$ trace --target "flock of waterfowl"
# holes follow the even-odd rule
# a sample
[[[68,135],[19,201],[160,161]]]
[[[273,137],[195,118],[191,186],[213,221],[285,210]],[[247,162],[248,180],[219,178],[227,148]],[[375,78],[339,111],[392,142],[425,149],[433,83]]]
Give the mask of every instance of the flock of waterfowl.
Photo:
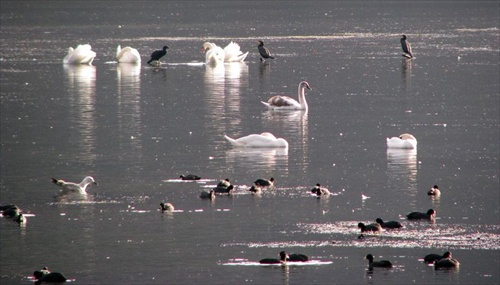
[[[242,53],[239,45],[233,42],[222,48],[213,43],[205,42],[202,47],[205,54],[205,64],[214,64],[244,61],[249,52]],[[225,135],[228,142],[235,147],[264,148],[288,148],[288,142],[282,138],[276,138],[272,133],[264,132],[260,134],[253,134],[235,139]],[[308,82],[302,80],[298,87],[298,101],[287,96],[272,96],[267,102],[261,101],[270,110],[309,110],[305,96],[305,90],[312,90]],[[66,64],[92,64],[96,54],[87,43],[70,49],[62,61]],[[87,176],[79,183],[69,182],[53,178],[52,182],[60,188],[59,197],[73,193],[87,195],[87,186],[97,184],[93,177]],[[359,238],[365,238],[364,233],[377,233],[383,230],[399,229],[403,227],[401,223],[396,221],[384,222],[381,218],[377,218],[375,223],[366,225],[362,223],[357,224],[361,231]],[[459,266],[459,262],[451,256],[450,251],[443,254],[429,254],[423,259],[427,263],[434,264],[434,268],[455,268]],[[236,190],[228,178],[221,180],[211,191],[201,191],[199,198],[213,200],[218,195],[230,195]],[[406,133],[397,137],[387,138],[386,144],[388,148],[406,149],[417,149],[417,140],[413,135]],[[306,255],[295,253],[291,254],[281,251],[278,258],[266,258],[259,261],[260,264],[286,264],[290,262],[306,262],[310,260]],[[141,63],[141,57],[137,49],[128,46],[123,49],[119,44],[116,51],[116,61],[122,63]],[[59,272],[50,272],[46,266],[42,269],[35,271],[33,275],[37,282],[64,282],[68,279]],[[27,220],[18,206],[14,205],[0,206],[2,216],[9,218],[21,225],[25,224]],[[268,179],[257,179],[248,190],[254,194],[260,194],[265,189],[274,189],[274,178]],[[411,212],[406,216],[408,220],[423,220],[434,221],[436,213],[432,208],[425,212]],[[157,50],[151,53],[148,64],[161,64],[160,59],[167,54],[168,46],[164,46],[161,50]],[[365,257],[369,262],[369,268],[379,267],[392,268],[392,263],[386,260],[374,261],[373,254],[369,254]],[[330,191],[318,183],[309,191],[319,198],[331,195]],[[257,46],[261,61],[274,58],[261,40]],[[414,55],[404,34],[401,40],[404,57],[411,59]],[[160,207],[160,212],[172,212],[176,209],[173,204],[161,202]],[[191,174],[179,176],[183,180],[198,180],[202,177]],[[428,191],[428,195],[441,195],[437,184]]]

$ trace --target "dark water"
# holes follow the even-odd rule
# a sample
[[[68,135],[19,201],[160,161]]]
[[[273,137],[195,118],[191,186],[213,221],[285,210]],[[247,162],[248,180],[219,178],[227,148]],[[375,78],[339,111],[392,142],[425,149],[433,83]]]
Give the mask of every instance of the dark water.
[[[19,227],[8,219],[1,219],[0,279],[2,284],[30,284],[29,274],[44,266],[63,273],[75,284],[145,283],[150,284],[496,284],[500,283],[499,154],[499,2],[375,2],[369,1],[239,2],[110,2],[45,2],[1,1],[1,177],[0,202],[18,204],[28,216],[27,226]],[[233,40],[250,53],[245,63],[213,68],[204,65],[200,46],[207,40],[223,46]],[[289,140],[289,150],[235,150],[223,139],[223,133],[236,137],[266,131]],[[295,97],[297,84],[306,79],[314,90],[307,92],[309,112],[270,112],[259,102],[282,92]],[[90,186],[88,198],[54,200],[58,188],[50,182],[52,177],[78,182],[91,174],[100,185]],[[275,257],[280,250],[303,253],[322,262],[306,266],[256,266],[254,262],[264,257]],[[406,228],[358,241],[357,222],[369,222],[378,217],[402,222]],[[68,47],[90,42],[97,56],[92,66],[63,66],[62,61]],[[459,270],[437,271],[417,260],[430,252],[442,253],[448,250],[462,263]],[[198,199],[199,194],[227,176],[237,187],[235,196],[218,196],[214,202]],[[418,141],[418,151],[387,151],[384,139],[406,132],[414,134]],[[137,47],[144,60],[141,66],[114,63],[116,45]],[[403,217],[412,210],[425,211],[430,208],[437,210],[437,223],[408,223]],[[256,178],[276,178],[276,189],[255,197],[246,190]],[[166,44],[171,48],[161,68],[147,67],[148,54]],[[392,260],[394,269],[368,271],[365,255]],[[417,57],[410,62],[402,58],[398,39],[405,32]],[[277,60],[260,63],[256,48],[256,40],[263,39]],[[329,199],[314,199],[307,191],[318,182],[334,193]],[[205,178],[200,182],[178,182],[179,174],[194,173]],[[177,211],[163,215],[157,210],[161,201],[174,203]],[[439,199],[428,198],[426,191],[436,183],[443,192]]]

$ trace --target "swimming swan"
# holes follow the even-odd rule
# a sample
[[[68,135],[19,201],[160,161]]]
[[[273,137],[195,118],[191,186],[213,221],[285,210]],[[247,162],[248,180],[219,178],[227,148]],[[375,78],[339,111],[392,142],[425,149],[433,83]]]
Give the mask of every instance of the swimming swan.
[[[67,55],[63,58],[63,63],[70,64],[86,64],[91,65],[96,55],[96,53],[95,52],[91,50],[91,46],[89,44],[85,44],[83,45],[78,45],[75,50],[71,47],[69,47]]]
[[[215,65],[220,63],[224,63],[225,57],[225,51],[220,47],[214,44],[209,42],[205,42],[202,47],[202,51],[205,52],[205,60],[206,64]]]
[[[121,45],[117,46],[116,54],[116,58],[119,63],[140,63],[141,61],[141,57],[137,49],[128,46],[123,48],[122,50]]]
[[[260,134],[253,134],[243,137],[237,139],[233,139],[226,135],[223,136],[235,147],[263,148],[288,148],[288,143],[285,139],[281,138],[277,138],[270,133],[266,132]]]
[[[87,194],[86,191],[87,186],[90,184],[99,185],[95,181],[93,177],[89,176],[87,176],[79,183],[78,184],[73,182],[67,182],[63,180],[58,180],[54,178],[52,178],[52,182],[57,185],[61,188],[61,192],[62,194],[66,194],[72,192],[78,192],[81,194]]]
[[[309,85],[306,81],[301,81],[298,87],[298,102],[294,99],[287,96],[279,95],[269,98],[267,102],[260,101],[270,109],[277,110],[308,110],[308,105],[305,98],[305,89],[312,90]]]
[[[412,135],[407,133],[403,133],[405,134],[402,134],[398,137],[387,138],[387,146],[388,148],[407,149],[416,149],[417,147],[417,142],[416,138]]]
[[[240,49],[240,45],[234,42],[230,42],[224,49],[225,57],[224,62],[243,62],[247,56],[249,52],[243,53]]]

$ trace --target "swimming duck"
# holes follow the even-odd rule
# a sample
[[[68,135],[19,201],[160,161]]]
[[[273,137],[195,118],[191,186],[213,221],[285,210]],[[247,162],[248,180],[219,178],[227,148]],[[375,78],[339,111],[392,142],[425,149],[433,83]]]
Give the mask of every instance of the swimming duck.
[[[260,178],[255,181],[254,182],[255,185],[262,187],[267,187],[269,188],[274,187],[274,182],[275,180],[272,176],[269,180]]]
[[[62,194],[66,194],[70,192],[77,192],[81,194],[87,194],[86,189],[89,184],[98,185],[98,184],[94,179],[94,178],[90,176],[86,176],[79,184],[72,182],[67,182],[63,180],[59,180],[54,178],[52,178],[52,182],[61,188],[61,192]]]
[[[27,219],[22,213],[18,215],[16,216],[15,216],[13,220],[20,225],[22,225],[26,223],[27,221]]]
[[[96,53],[95,52],[91,50],[91,46],[88,44],[82,44],[84,45],[79,45],[74,49],[70,47],[67,54],[63,59],[63,63],[68,64],[86,64],[91,65],[96,55]]]
[[[408,220],[434,220],[436,215],[436,213],[433,209],[429,209],[426,213],[418,212],[412,212],[407,215]]]
[[[204,191],[201,192],[200,197],[200,198],[204,199],[208,199],[213,200],[215,199],[215,192],[214,190],[210,190],[210,192]]]
[[[434,263],[434,267],[435,269],[448,268],[458,268],[460,264],[457,259],[452,258],[452,256],[451,252],[446,252],[443,257],[443,258],[439,260]]]
[[[323,187],[318,183],[311,189],[311,191],[312,193],[317,195],[318,197],[323,196],[327,196],[331,194],[329,190],[327,188]]]
[[[386,260],[374,261],[374,258],[372,254],[368,254],[365,258],[366,259],[369,261],[369,267],[372,268],[376,267],[383,268],[392,268],[392,264],[390,261]]]
[[[156,60],[158,64],[162,63],[160,61],[161,58],[167,54],[167,49],[169,49],[169,47],[167,46],[162,46],[164,47],[160,50],[156,50],[152,52],[150,56],[150,60],[146,63],[148,64],[152,64],[150,63]]]
[[[20,214],[21,210],[18,206],[14,205],[5,205],[7,206],[3,206],[2,215],[3,216],[11,218],[15,218],[16,217]]]
[[[233,139],[226,135],[223,136],[230,142],[232,146],[237,147],[260,148],[288,148],[288,143],[285,139],[281,138],[277,138],[272,134],[268,132],[265,132],[260,134],[252,134],[237,139]]]
[[[213,188],[213,191],[217,194],[227,194],[227,195],[231,194],[234,188],[234,186],[232,185],[227,186],[229,187],[222,187],[216,186],[218,187]]]
[[[201,178],[202,177],[193,174],[190,174],[186,175],[180,175],[180,178],[183,180],[200,180]]]
[[[417,142],[416,138],[412,135],[407,133],[403,133],[405,134],[402,134],[398,137],[387,138],[387,148],[406,149],[415,149],[417,146]]]
[[[226,188],[230,186],[231,185],[230,180],[229,178],[225,178],[224,180],[220,180],[217,185],[217,187],[226,187]]]
[[[253,193],[251,194],[260,194],[262,193],[262,189],[261,187],[257,185],[253,185],[252,187],[247,190]]]
[[[384,222],[381,218],[377,218],[376,221],[377,223],[381,225],[382,228],[387,229],[393,229],[402,228],[402,224],[400,222],[394,221]]]
[[[62,273],[56,272],[50,272],[46,266],[42,270],[38,270],[33,273],[34,276],[36,280],[35,284],[50,283],[62,283],[67,281],[67,279]]]
[[[382,231],[382,228],[380,224],[376,223],[374,223],[366,225],[365,224],[360,222],[359,224],[358,222],[358,228],[362,229],[361,230],[361,232],[378,232]]]
[[[261,56],[260,60],[263,61],[265,60],[263,59],[274,59],[274,57],[272,57],[270,52],[268,48],[264,47],[264,45],[263,41],[259,40],[258,43],[258,49],[259,53]]]
[[[428,190],[427,194],[430,195],[435,196],[439,196],[441,194],[440,190],[437,185],[435,185],[430,189]]]
[[[141,61],[141,57],[137,49],[128,46],[123,48],[122,50],[121,45],[117,46],[116,54],[116,58],[119,63],[140,63]]]
[[[269,98],[267,102],[262,101],[260,102],[270,109],[275,110],[308,110],[308,106],[305,95],[305,89],[312,90],[309,84],[305,81],[301,81],[298,86],[298,102],[294,99],[288,96],[281,95],[277,95]]]
[[[303,254],[297,253],[293,253],[288,255],[287,261],[296,262],[305,262],[309,261],[309,257]]]
[[[174,208],[173,204],[169,203],[162,203],[164,202],[160,203],[160,208],[161,212],[170,212],[174,211],[175,208]]]
[[[279,259],[275,258],[265,258],[260,260],[259,263],[264,264],[286,264],[287,260],[289,256],[288,255],[285,251],[281,251],[279,254]]]
[[[446,252],[442,255],[433,253],[431,254],[426,255],[424,258],[424,262],[431,264],[443,258],[445,258],[449,255],[446,255],[450,252]]]

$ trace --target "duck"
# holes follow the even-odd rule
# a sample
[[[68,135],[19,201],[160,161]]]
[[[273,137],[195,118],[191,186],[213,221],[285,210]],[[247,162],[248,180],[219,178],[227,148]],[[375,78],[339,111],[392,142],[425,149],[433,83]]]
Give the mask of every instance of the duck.
[[[369,261],[369,267],[372,268],[376,267],[383,268],[392,268],[392,264],[390,261],[386,260],[374,261],[374,258],[372,254],[368,254],[365,258],[366,259]]]
[[[272,176],[269,180],[261,178],[260,178],[255,181],[254,182],[255,185],[262,187],[267,187],[269,188],[274,187],[274,182],[275,180]]]
[[[408,133],[403,133],[405,134],[402,134],[398,137],[387,138],[387,148],[404,149],[415,149],[417,146],[417,142],[416,138],[412,135]]]
[[[298,253],[293,253],[288,255],[287,261],[296,262],[305,262],[309,261],[309,257],[306,255]]]
[[[215,192],[214,190],[210,190],[210,192],[204,191],[202,191],[199,197],[203,199],[207,199],[214,200],[215,198]]]
[[[230,186],[231,185],[230,180],[229,178],[225,178],[224,180],[220,180],[216,186],[217,187],[224,187],[226,188]]]
[[[274,57],[272,57],[270,52],[268,48],[264,47],[264,42],[261,40],[259,40],[258,43],[258,49],[259,53],[261,56],[260,60],[263,61],[266,59],[274,59]]]
[[[247,56],[249,52],[245,53],[241,52],[239,44],[238,44],[234,42],[230,42],[224,49],[224,62],[243,62]]]
[[[376,223],[374,223],[366,225],[365,224],[360,222],[359,224],[358,222],[358,228],[362,229],[361,230],[361,232],[378,232],[382,231],[382,228],[380,224]]]
[[[404,53],[402,55],[403,57],[410,58],[410,59],[413,58],[413,55],[410,43],[408,42],[407,37],[406,35],[402,35],[402,39],[401,37],[400,41],[402,48],[402,49]]]
[[[449,255],[446,255],[450,252],[446,252],[442,255],[433,253],[429,254],[424,257],[424,262],[429,263],[427,264],[432,264],[439,260],[443,258],[445,258]]]
[[[225,59],[225,50],[213,43],[207,42],[205,42],[202,47],[202,52],[205,52],[205,63],[211,65],[215,65],[219,64],[224,63]]]
[[[19,215],[15,216],[13,220],[20,225],[26,224],[27,223],[27,219],[21,212]]]
[[[160,203],[160,209],[162,213],[165,212],[173,212],[175,210],[175,206],[174,208],[173,204],[169,203],[162,203],[164,202]]]
[[[285,265],[289,257],[287,253],[285,251],[281,251],[279,254],[279,259],[277,258],[265,258],[260,260],[259,263],[262,264],[281,264]]]
[[[251,194],[257,194],[257,195],[262,193],[262,189],[261,187],[257,185],[254,185],[247,190],[253,193]]]
[[[149,64],[150,64],[154,61],[157,61],[158,64],[161,64],[160,59],[167,54],[167,49],[168,51],[169,47],[165,45],[161,50],[156,50],[152,52],[150,56],[150,60],[146,63]]]
[[[7,206],[2,206],[2,216],[11,218],[15,218],[16,217],[20,214],[21,210],[18,206],[14,205],[5,205]]]
[[[426,213],[418,212],[412,212],[408,214],[407,215],[407,219],[410,220],[434,220],[436,215],[436,211],[432,209],[429,209]]]
[[[403,227],[401,223],[396,221],[394,221],[384,222],[381,218],[377,218],[376,221],[376,223],[380,224],[381,227],[385,229],[396,229],[401,228]]]
[[[439,260],[434,263],[434,267],[435,269],[452,268],[458,268],[460,264],[457,259],[452,258],[452,256],[451,252],[446,252],[443,256],[443,258]]]
[[[218,186],[214,188],[213,187],[213,191],[217,194],[225,194],[229,195],[232,194],[233,190],[234,190],[234,186],[232,185],[227,186],[229,187],[222,187]]]
[[[230,142],[233,147],[237,147],[260,148],[288,148],[288,143],[285,139],[281,138],[277,138],[272,134],[268,132],[264,132],[260,134],[252,134],[236,139],[234,139],[226,135],[223,136]]]
[[[312,193],[317,195],[318,197],[323,196],[329,196],[331,194],[329,190],[327,188],[323,187],[318,183],[311,189],[311,191]]]
[[[428,190],[427,194],[433,196],[440,196],[441,193],[439,187],[436,185],[435,185],[430,189]]]
[[[96,53],[92,50],[91,45],[87,44],[82,44],[84,45],[78,45],[75,49],[71,47],[69,47],[67,55],[63,58],[63,63],[68,64],[84,64],[91,65],[96,55]]]
[[[66,194],[72,192],[76,192],[82,194],[87,194],[86,190],[87,186],[91,184],[95,185],[99,185],[98,184],[94,179],[92,176],[86,176],[80,183],[68,182],[64,181],[64,180],[52,178],[52,182],[61,188],[61,192],[62,194]]]
[[[62,283],[67,281],[67,279],[62,273],[56,272],[50,272],[46,266],[42,270],[38,270],[33,273],[35,279],[36,279],[35,283],[36,285],[44,283]]]
[[[269,109],[274,110],[301,110],[308,111],[308,105],[305,96],[305,89],[312,90],[312,89],[307,81],[301,81],[298,86],[298,102],[294,99],[288,96],[281,95],[277,95],[269,98],[267,102],[262,101],[260,102],[269,108]]]
[[[181,180],[200,180],[201,178],[202,177],[192,174],[188,174],[186,175],[180,175]]]
[[[133,48],[129,46],[125,47],[122,50],[121,45],[117,46],[116,54],[116,58],[119,63],[140,63],[141,61],[141,57],[137,49]]]

